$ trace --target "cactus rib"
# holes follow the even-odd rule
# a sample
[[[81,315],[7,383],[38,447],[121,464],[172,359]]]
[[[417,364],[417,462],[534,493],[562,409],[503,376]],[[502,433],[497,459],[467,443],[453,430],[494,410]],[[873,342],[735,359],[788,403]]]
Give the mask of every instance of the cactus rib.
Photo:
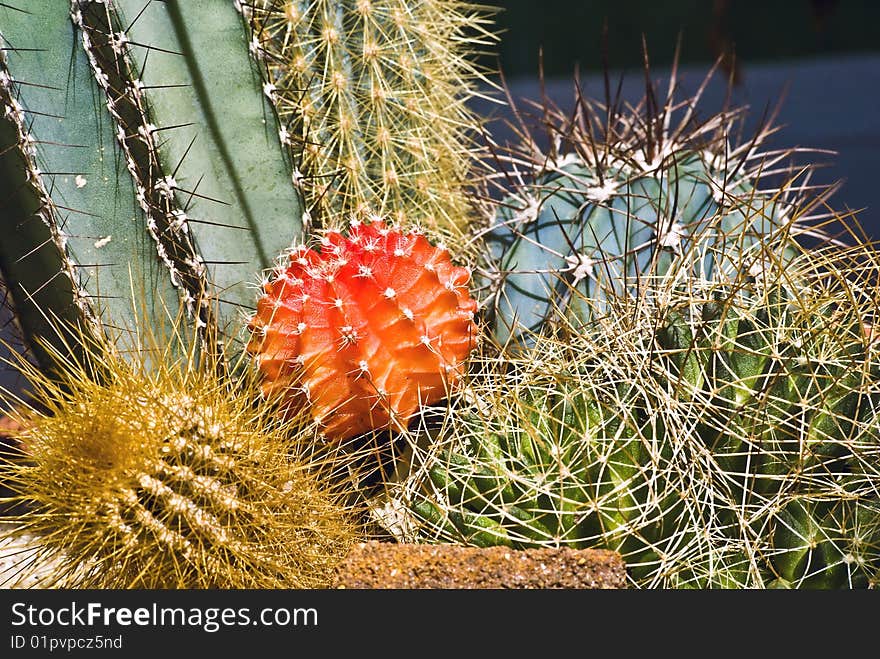
[[[252,22],[261,53],[265,54],[275,88],[275,101],[293,147],[301,153],[304,190],[311,214],[323,227],[341,229],[348,218],[374,214],[405,226],[417,225],[435,231],[451,242],[467,231],[471,210],[466,191],[477,151],[473,138],[481,122],[466,102],[478,94],[477,84],[489,84],[487,73],[471,56],[497,41],[491,30],[491,8],[457,0],[257,0],[239,3]]]
[[[142,182],[145,188],[157,188],[175,202],[175,221],[168,226],[185,224],[197,251],[192,268],[205,269],[211,297],[216,300],[220,330],[228,332],[253,305],[252,285],[260,270],[273,266],[273,259],[296,239],[302,239],[301,202],[292,181],[292,167],[280,144],[275,116],[264,95],[262,76],[248,52],[247,29],[233,4],[206,0],[147,2],[143,0],[115,0],[111,3],[79,2],[85,26],[96,42],[100,33],[105,44],[121,43],[117,49],[103,52],[112,60],[103,66],[128,73],[133,89],[143,97],[147,120],[142,129],[150,133],[149,148],[161,171],[139,164],[152,178]],[[115,39],[125,25],[125,40]]]
[[[3,203],[3,223],[9,229],[3,241],[3,273],[16,300],[19,322],[40,357],[47,357],[36,339],[58,343],[57,320],[73,326],[87,318],[115,331],[131,330],[133,321],[132,288],[151,290],[155,304],[177,308],[176,294],[163,274],[155,248],[143,229],[145,219],[135,202],[135,187],[127,172],[121,166],[112,119],[102,99],[103,93],[93,77],[85,51],[79,47],[64,3],[51,3],[32,12],[18,12],[5,9],[0,33],[10,48],[0,58],[4,136],[4,179],[9,181],[10,196]]]

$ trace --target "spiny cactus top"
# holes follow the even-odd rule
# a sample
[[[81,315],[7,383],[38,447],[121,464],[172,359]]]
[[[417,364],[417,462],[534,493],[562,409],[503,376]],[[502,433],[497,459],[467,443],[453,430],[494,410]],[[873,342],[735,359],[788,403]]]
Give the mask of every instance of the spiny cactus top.
[[[27,448],[27,457],[0,456],[0,478],[16,493],[11,502],[25,509],[10,522],[33,539],[8,571],[0,572],[0,586],[27,584],[43,587],[96,588],[289,588],[330,586],[333,570],[358,535],[353,518],[315,461],[296,450],[314,443],[314,426],[307,417],[280,420],[268,406],[253,406],[252,400],[259,395],[259,384],[253,374],[235,384],[218,376],[216,362],[197,356],[198,350],[182,351],[178,341],[160,345],[141,335],[145,350],[124,354],[111,345],[98,345],[88,367],[68,360],[57,382],[27,363],[21,365],[35,396],[34,408],[24,406],[15,413],[24,428],[17,439]],[[94,366],[101,368],[101,382],[95,382]]]
[[[462,231],[470,206],[463,190],[471,167],[472,141],[480,120],[466,102],[477,94],[476,83],[485,82],[484,73],[472,55],[497,40],[489,31],[491,9],[461,0],[258,0],[240,5],[254,23],[257,51],[264,54],[273,79],[272,96],[286,127],[283,132],[301,156],[304,191],[311,212],[325,229],[354,213],[374,212],[402,224],[417,220],[453,238]]]
[[[322,238],[320,252],[303,245],[294,249],[266,284],[251,326],[253,333],[248,349],[257,356],[266,391],[282,390],[293,405],[309,400],[315,418],[323,425],[326,437],[341,440],[376,428],[401,427],[419,406],[440,400],[463,371],[467,357],[475,341],[476,329],[473,318],[477,305],[468,292],[469,271],[453,265],[444,247],[433,247],[423,235],[388,227],[381,220],[363,224],[355,221],[347,235],[328,230]]]
[[[523,128],[519,142],[500,151],[498,160],[510,166],[495,176],[501,201],[493,206],[486,239],[491,254],[487,277],[495,298],[494,335],[501,342],[520,340],[545,329],[559,307],[581,322],[606,309],[591,302],[612,298],[624,289],[637,295],[653,277],[662,277],[677,260],[688,265],[679,272],[709,282],[719,271],[732,277],[758,260],[790,258],[798,249],[797,236],[809,231],[820,232],[808,221],[819,197],[807,198],[804,171],[788,162],[798,150],[765,151],[764,142],[773,129],[763,125],[752,138],[735,142],[746,108],[720,111],[699,122],[695,117],[700,95],[678,101],[673,73],[666,103],[657,108],[657,90],[649,83],[644,101],[634,108],[623,108],[609,99],[607,108],[580,96],[572,113],[547,104],[540,123],[548,135],[532,136]],[[780,183],[766,180],[771,173],[789,176]],[[549,141],[549,149],[538,145]]]

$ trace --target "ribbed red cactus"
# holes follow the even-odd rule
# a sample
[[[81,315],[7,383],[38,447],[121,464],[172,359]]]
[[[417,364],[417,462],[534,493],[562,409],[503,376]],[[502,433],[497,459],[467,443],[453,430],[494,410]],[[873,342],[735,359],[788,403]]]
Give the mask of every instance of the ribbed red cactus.
[[[250,326],[253,335],[247,348],[258,360],[267,394],[280,390],[292,409],[307,403],[329,439],[340,440],[371,430],[391,427],[396,422],[404,424],[420,406],[443,399],[462,372],[477,332],[472,318],[477,306],[468,291],[469,271],[453,265],[445,248],[432,246],[423,235],[391,228],[379,221],[352,224],[347,236],[332,230],[323,235],[319,252],[306,246],[296,247],[267,283]]]

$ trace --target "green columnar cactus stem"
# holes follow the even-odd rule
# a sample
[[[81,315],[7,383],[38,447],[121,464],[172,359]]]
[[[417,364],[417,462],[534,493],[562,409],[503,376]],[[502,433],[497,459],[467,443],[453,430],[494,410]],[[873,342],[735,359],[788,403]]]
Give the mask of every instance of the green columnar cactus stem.
[[[486,74],[470,56],[493,44],[497,38],[490,32],[490,8],[457,0],[257,0],[239,3],[253,22],[255,34],[273,76],[276,103],[294,147],[302,152],[302,168],[307,203],[317,222],[336,229],[352,215],[375,214],[409,226],[418,223],[450,239],[461,238],[469,223],[470,207],[465,191],[473,164],[474,134],[480,123],[466,102],[478,93],[475,84],[486,81]]]
[[[811,252],[767,268],[761,276],[701,283],[672,276],[638,301],[622,293],[590,330],[563,341],[542,335],[514,358],[490,357],[445,417],[438,441],[424,451],[403,493],[419,521],[416,538],[460,541],[477,545],[605,547],[623,553],[634,585],[645,587],[761,587],[844,588],[876,586],[880,577],[880,503],[877,461],[880,456],[880,351],[864,324],[877,318],[877,255],[861,247],[857,261],[837,251]]]
[[[0,265],[19,314],[19,320],[29,341],[36,346],[39,340],[58,343],[57,324],[79,324],[86,316],[119,327],[132,317],[132,289],[148,288],[154,293],[153,304],[176,303],[171,284],[162,278],[154,244],[147,233],[145,216],[136,203],[134,183],[120,162],[113,124],[100,99],[101,92],[91,73],[85,51],[78,47],[65,3],[47,3],[26,13],[0,7],[0,34],[8,47],[0,57],[0,96],[4,192],[2,207],[3,238]],[[36,347],[36,352],[46,360],[46,353]]]
[[[210,281],[210,295],[216,298],[221,331],[235,326],[243,311],[253,306],[253,293],[250,288],[260,270],[271,266],[276,256],[302,237],[301,203],[292,181],[292,166],[282,150],[274,115],[265,97],[261,73],[248,54],[248,31],[232,3],[209,0],[146,2],[142,0],[114,0],[108,3],[80,1],[78,19],[95,48],[93,62],[98,70],[125,81],[125,87],[109,93],[111,105],[134,104],[143,121],[136,127],[148,153],[131,156],[149,208],[159,206],[167,217],[164,240],[178,241],[180,232],[190,235],[198,252],[188,269]]]
[[[135,336],[138,315],[151,308],[147,322],[156,326],[174,317],[181,296],[198,326],[235,333],[254,298],[248,287],[294,239],[302,239],[302,206],[292,179],[292,167],[278,137],[275,115],[265,97],[259,65],[248,53],[248,28],[231,3],[214,1],[170,2],[79,0],[35,3],[25,8],[16,3],[0,5],[0,33],[4,47],[0,70],[0,161],[6,190],[1,218],[10,238],[0,249],[0,266],[25,335],[35,342],[51,340],[59,325],[82,325],[85,318],[115,335]]]

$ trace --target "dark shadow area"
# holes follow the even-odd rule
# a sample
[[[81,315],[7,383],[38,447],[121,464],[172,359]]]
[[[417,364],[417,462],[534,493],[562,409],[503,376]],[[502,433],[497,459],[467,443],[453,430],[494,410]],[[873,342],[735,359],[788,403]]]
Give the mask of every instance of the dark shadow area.
[[[678,35],[682,36],[681,61],[686,64],[709,64],[722,55],[733,69],[733,53],[741,70],[756,64],[785,59],[822,57],[846,53],[880,53],[877,26],[880,22],[880,3],[842,0],[675,0],[660,2],[652,0],[498,0],[490,3],[502,9],[495,20],[503,32],[499,52],[501,63],[510,76],[530,75],[537,69],[539,49],[543,47],[545,70],[548,76],[567,75],[578,65],[584,73],[602,70],[599,45],[603,26],[607,22],[609,35],[608,58],[613,67],[628,68],[641,65],[641,34],[646,34],[654,66],[669,66]]]

